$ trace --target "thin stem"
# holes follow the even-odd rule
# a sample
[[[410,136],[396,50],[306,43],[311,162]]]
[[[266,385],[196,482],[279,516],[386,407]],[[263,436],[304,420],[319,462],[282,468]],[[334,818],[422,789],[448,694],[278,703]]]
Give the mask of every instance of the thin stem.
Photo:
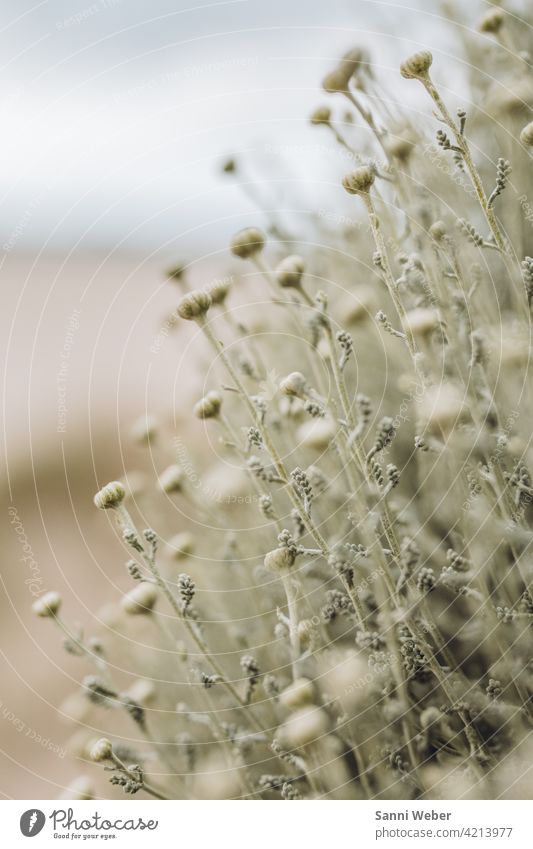
[[[442,118],[454,135],[457,145],[460,150],[464,163],[495,242],[502,255],[508,251],[493,209],[489,203],[480,177],[471,155],[470,149],[465,136],[450,114],[436,87],[428,73],[421,81],[440,112]]]

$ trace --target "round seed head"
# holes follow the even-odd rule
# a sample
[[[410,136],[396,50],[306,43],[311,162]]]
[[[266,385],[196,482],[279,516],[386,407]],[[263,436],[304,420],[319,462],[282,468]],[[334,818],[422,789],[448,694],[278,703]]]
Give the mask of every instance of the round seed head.
[[[189,320],[197,320],[203,317],[209,309],[212,303],[210,295],[206,292],[196,290],[190,292],[181,299],[177,309],[178,314],[182,319]]]
[[[129,698],[141,706],[145,706],[154,700],[157,694],[156,686],[153,681],[143,678],[135,681],[129,689],[128,694]]]
[[[336,427],[334,419],[327,417],[312,420],[304,423],[298,428],[297,437],[300,444],[305,447],[319,451],[327,449],[334,437],[336,432]]]
[[[425,308],[417,308],[406,312],[405,323],[414,336],[423,337],[427,336],[437,326],[438,320],[436,313],[433,310]]]
[[[299,288],[302,277],[305,271],[305,264],[303,258],[297,255],[291,255],[282,260],[278,265],[275,272],[278,283],[285,288]]]
[[[352,73],[348,66],[344,67],[340,66],[325,76],[322,82],[322,86],[325,91],[329,93],[342,92],[347,91],[350,78],[351,78]]]
[[[448,383],[443,383],[436,386],[429,387],[421,401],[419,409],[420,423],[433,432],[449,433],[458,422],[464,418],[466,412],[461,394],[457,387]]]
[[[138,443],[148,443],[153,441],[157,437],[158,423],[154,417],[146,416],[138,419],[133,425],[131,429],[132,436]]]
[[[292,567],[294,563],[294,555],[285,547],[280,547],[269,552],[265,555],[264,562],[265,567],[273,571],[280,572],[286,571]]]
[[[400,162],[406,162],[409,158],[414,149],[415,141],[411,134],[405,131],[401,134],[396,134],[387,136],[384,141],[386,149],[390,157],[396,159]]]
[[[96,762],[100,762],[110,760],[112,756],[113,750],[112,744],[110,740],[106,738],[101,738],[95,742],[90,751],[90,759]]]
[[[518,78],[514,76],[501,79],[489,90],[486,102],[488,111],[492,114],[496,114],[500,112],[510,115],[521,122],[530,118],[533,101],[533,86],[529,74]]]
[[[533,147],[533,122],[530,122],[523,128],[520,134],[520,140],[525,146]]]
[[[280,694],[279,699],[283,706],[292,711],[300,709],[308,705],[314,704],[315,698],[315,689],[312,681],[307,678],[298,678],[292,683]]]
[[[483,33],[495,34],[499,32],[504,22],[504,14],[502,10],[498,8],[492,8],[482,16],[478,23],[478,30]]]
[[[194,407],[194,413],[197,418],[202,419],[214,418],[217,417],[220,411],[222,403],[222,397],[220,393],[214,390],[207,393]]]
[[[280,390],[284,395],[292,397],[298,397],[303,399],[306,395],[307,382],[303,374],[299,372],[293,372],[285,377],[280,383]]]
[[[134,587],[122,598],[121,603],[122,610],[129,615],[143,615],[150,614],[154,607],[157,600],[158,594],[156,588],[151,584],[143,581]]]
[[[181,560],[194,551],[195,545],[194,536],[189,532],[185,531],[178,534],[169,541],[169,551],[172,557],[177,560]]]
[[[436,707],[430,707],[421,712],[420,718],[420,725],[424,730],[441,723],[444,718],[444,716],[440,710]]]
[[[182,468],[176,464],[173,464],[163,471],[159,477],[159,485],[162,490],[167,493],[173,493],[181,491],[184,478],[184,474]]]
[[[340,63],[341,67],[345,68],[350,71],[352,75],[361,69],[361,65],[369,65],[370,61],[370,56],[364,48],[358,47],[354,47],[347,51],[343,56]]]
[[[231,284],[230,279],[226,279],[224,280],[218,280],[213,282],[206,290],[211,299],[212,305],[219,305],[224,303],[229,292]]]
[[[413,79],[417,78],[422,79],[427,77],[429,69],[432,65],[433,59],[432,55],[430,51],[421,51],[410,55],[400,66],[400,72],[403,77],[407,79]]]
[[[35,601],[32,606],[32,609],[35,614],[40,617],[55,617],[59,611],[62,601],[60,594],[54,591],[51,591],[46,593]]]
[[[369,166],[362,166],[357,168],[345,177],[342,182],[345,190],[350,194],[355,194],[368,193],[375,180],[375,174],[373,169]]]
[[[285,748],[290,749],[297,748],[311,744],[329,732],[331,724],[327,713],[321,708],[313,706],[308,706],[293,713],[280,729],[280,741]]]
[[[225,160],[222,166],[223,173],[229,174],[233,174],[237,169],[237,163],[234,158],[230,158]]]
[[[326,106],[320,106],[314,110],[310,117],[311,124],[316,125],[329,125],[331,118],[331,110]]]
[[[441,242],[447,234],[446,226],[444,222],[440,220],[438,220],[431,225],[429,229],[429,233],[432,238],[437,242]]]
[[[185,273],[186,265],[183,263],[179,263],[166,270],[165,274],[168,279],[176,282],[180,282],[183,278]]]
[[[100,509],[112,509],[118,507],[124,499],[126,494],[124,488],[121,483],[117,481],[114,481],[109,483],[96,493],[93,500],[96,507]]]
[[[265,237],[260,229],[253,227],[249,227],[238,232],[232,239],[230,245],[230,249],[232,253],[240,258],[244,259],[252,257],[262,251],[265,245]]]
[[[372,286],[362,285],[357,287],[354,291],[342,296],[335,305],[342,325],[355,325],[368,319],[371,314],[375,311],[376,299],[375,289]]]

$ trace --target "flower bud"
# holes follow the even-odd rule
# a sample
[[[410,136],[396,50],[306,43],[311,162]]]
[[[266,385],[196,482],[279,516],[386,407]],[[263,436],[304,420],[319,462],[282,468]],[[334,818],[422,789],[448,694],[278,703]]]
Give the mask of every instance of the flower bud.
[[[523,128],[520,134],[520,140],[525,146],[533,147],[533,122],[530,122]]]
[[[195,543],[193,535],[190,532],[184,531],[171,538],[168,544],[170,554],[174,559],[179,560],[183,559],[194,551]]]
[[[131,429],[132,436],[138,443],[152,443],[157,435],[158,425],[157,421],[154,417],[146,416],[139,419],[134,423]]]
[[[384,140],[384,145],[389,157],[396,159],[400,162],[406,162],[409,158],[413,150],[415,144],[415,140],[412,133],[404,130],[402,133],[387,135]]]
[[[326,106],[321,106],[314,110],[310,117],[310,122],[314,125],[329,124],[331,119],[331,110]]]
[[[275,272],[278,283],[284,288],[297,288],[301,285],[301,280],[305,270],[305,264],[303,258],[297,255],[292,255],[287,257],[278,264]]]
[[[96,493],[93,500],[96,507],[100,509],[112,509],[118,507],[124,499],[126,494],[124,488],[121,483],[117,481],[114,481],[109,483]]]
[[[336,426],[334,420],[327,417],[312,420],[304,423],[298,428],[297,435],[297,439],[302,446],[312,449],[321,451],[327,449],[335,436],[336,430]]]
[[[154,700],[157,692],[154,682],[148,679],[137,679],[128,690],[128,697],[141,706],[145,706]]]
[[[184,478],[184,474],[182,468],[176,464],[173,464],[162,472],[158,480],[160,488],[167,493],[175,493],[181,491]]]
[[[422,79],[427,77],[429,69],[432,65],[433,59],[432,55],[430,51],[420,51],[407,58],[400,66],[400,72],[403,77],[407,79],[412,79],[417,78]]]
[[[150,583],[143,581],[139,583],[122,598],[121,603],[122,610],[129,615],[145,615],[150,614],[154,607],[158,597],[157,589]]]
[[[299,748],[314,743],[329,732],[331,728],[331,723],[328,715],[321,707],[309,706],[294,712],[281,727],[279,731],[280,742],[285,749]]]
[[[292,567],[295,559],[293,554],[285,547],[280,547],[269,552],[265,555],[264,562],[265,567],[273,571],[280,572],[286,571]]]
[[[54,591],[50,591],[39,598],[32,604],[32,609],[35,614],[40,617],[54,617],[58,614],[62,601],[60,594]]]
[[[466,412],[462,396],[458,388],[449,383],[443,383],[428,388],[421,401],[419,409],[420,423],[431,431],[446,434],[450,433],[454,426],[465,417]]]
[[[438,323],[438,318],[435,312],[430,309],[420,307],[407,312],[405,318],[405,325],[415,337],[425,337],[434,330]]]
[[[352,75],[352,71],[346,66],[344,67],[340,66],[325,76],[322,82],[322,86],[325,91],[329,93],[344,92],[348,90],[349,81]]]
[[[354,325],[367,320],[375,311],[376,305],[376,291],[374,287],[366,285],[360,285],[355,290],[343,295],[335,305],[342,326],[349,325]]]
[[[206,292],[196,290],[190,292],[182,298],[177,308],[178,315],[185,320],[196,320],[202,318],[208,311],[212,303],[210,295]]]
[[[95,742],[90,751],[90,759],[96,762],[100,762],[110,760],[112,756],[113,750],[112,744],[110,740],[106,738],[101,738]]]
[[[281,380],[279,387],[281,392],[285,395],[291,397],[305,398],[306,394],[307,382],[303,374],[299,372],[293,372]]]
[[[231,284],[229,277],[228,279],[218,280],[214,281],[206,290],[211,299],[212,305],[220,305],[224,303],[229,292]]]
[[[178,282],[182,280],[184,276],[186,267],[185,263],[179,263],[166,270],[165,274],[168,280],[172,280]]]
[[[350,194],[355,194],[368,193],[375,180],[375,171],[369,166],[360,166],[345,177],[342,182],[344,189]]]
[[[197,418],[202,419],[214,418],[218,416],[222,403],[222,397],[218,391],[209,391],[194,407],[194,413]]]
[[[231,252],[236,256],[243,259],[250,258],[262,251],[265,245],[265,237],[260,229],[253,227],[249,227],[238,232],[232,239],[230,245]]]
[[[436,242],[440,242],[444,239],[447,234],[446,226],[444,222],[440,220],[438,220],[431,225],[429,229],[429,234]]]
[[[483,33],[496,34],[499,32],[504,22],[504,14],[502,10],[498,8],[492,8],[482,16],[478,23],[478,30]]]
[[[292,711],[300,709],[308,705],[314,704],[315,698],[315,690],[313,682],[307,678],[298,678],[285,689],[279,696],[280,703],[287,709]]]
[[[420,715],[420,722],[421,728],[425,730],[432,726],[438,725],[443,721],[444,717],[443,713],[436,707],[429,707],[422,711]]]

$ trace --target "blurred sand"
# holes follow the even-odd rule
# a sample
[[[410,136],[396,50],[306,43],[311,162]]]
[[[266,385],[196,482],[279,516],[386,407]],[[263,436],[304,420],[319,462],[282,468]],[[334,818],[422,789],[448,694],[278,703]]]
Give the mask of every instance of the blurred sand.
[[[160,262],[145,265],[133,258],[90,256],[65,258],[49,256],[43,258],[6,256],[3,266],[3,308],[0,312],[4,382],[4,475],[8,477],[1,504],[3,565],[1,594],[0,795],[10,798],[57,798],[65,784],[81,771],[96,777],[98,772],[90,766],[78,768],[68,755],[60,756],[70,731],[55,711],[80,678],[92,671],[86,662],[65,655],[57,629],[48,621],[35,619],[29,610],[37,592],[55,588],[63,594],[66,619],[85,623],[89,634],[96,628],[95,614],[103,601],[116,597],[115,585],[125,587],[124,553],[108,528],[106,518],[91,505],[96,486],[123,475],[124,468],[143,463],[144,454],[127,439],[130,423],[148,408],[170,419],[176,379],[183,394],[188,372],[180,370],[176,337],[164,338],[150,351],[166,313],[175,307],[178,291],[162,279]],[[66,407],[58,418],[58,406]]]

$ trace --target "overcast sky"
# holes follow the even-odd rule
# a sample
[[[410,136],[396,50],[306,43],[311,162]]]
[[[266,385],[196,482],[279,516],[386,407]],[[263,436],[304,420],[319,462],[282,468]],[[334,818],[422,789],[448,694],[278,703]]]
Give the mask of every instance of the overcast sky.
[[[244,150],[259,170],[277,154],[284,160],[279,174],[298,180],[304,193],[306,167],[330,176],[328,156],[311,148],[330,141],[306,123],[310,110],[323,100],[319,87],[321,77],[339,55],[354,43],[370,46],[376,66],[402,86],[400,97],[413,98],[415,88],[398,78],[398,60],[422,44],[443,52],[458,50],[440,16],[438,0],[375,1],[359,0],[238,0],[212,3],[188,0],[54,0],[32,4],[29,0],[3,0],[0,13],[1,104],[0,163],[0,247],[9,250],[109,248],[117,245],[126,250],[166,249],[185,239],[189,244],[209,241],[242,225],[250,207],[217,173],[223,155]]]

